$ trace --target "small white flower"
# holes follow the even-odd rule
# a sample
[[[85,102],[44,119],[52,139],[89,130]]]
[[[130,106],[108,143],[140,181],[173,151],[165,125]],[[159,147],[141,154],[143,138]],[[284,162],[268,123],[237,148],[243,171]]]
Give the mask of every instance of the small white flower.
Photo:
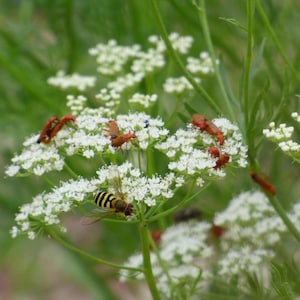
[[[156,94],[150,95],[145,95],[138,93],[136,93],[127,101],[132,104],[137,104],[143,106],[144,108],[148,108],[154,103],[157,101],[157,96]]]
[[[95,84],[96,78],[92,76],[83,76],[76,73],[75,73],[71,75],[67,75],[66,76],[65,71],[58,71],[58,72],[55,77],[50,77],[48,80],[48,84],[59,87],[62,89],[66,89],[73,88],[77,89],[80,91],[84,91],[89,87],[93,87]]]
[[[130,58],[135,57],[140,50],[140,46],[138,45],[128,46],[124,46],[118,45],[115,40],[110,40],[107,44],[103,44],[99,43],[93,48],[89,49],[89,54],[96,57],[97,65],[98,63],[97,71],[102,74],[107,75],[115,75],[121,72],[123,67],[127,62]]]
[[[193,74],[195,74],[202,75],[200,74],[207,75],[215,73],[213,62],[208,52],[201,52],[199,56],[199,58],[189,57],[187,59],[187,69]],[[219,60],[216,60],[216,64],[219,64]]]
[[[191,84],[186,78],[186,77],[181,76],[183,77],[173,78],[167,78],[164,84],[163,85],[164,90],[166,93],[177,94],[181,94],[187,91],[189,91],[193,90],[193,86]],[[199,82],[199,79],[195,80]]]
[[[193,42],[193,38],[190,36],[180,36],[178,33],[174,32],[169,35],[169,37],[170,41],[174,49],[178,51],[178,52],[182,54],[186,54],[191,47]],[[154,35],[149,37],[149,42],[155,45],[156,45],[156,49],[160,52],[164,52],[166,51],[166,47],[164,41],[160,39],[160,37]]]

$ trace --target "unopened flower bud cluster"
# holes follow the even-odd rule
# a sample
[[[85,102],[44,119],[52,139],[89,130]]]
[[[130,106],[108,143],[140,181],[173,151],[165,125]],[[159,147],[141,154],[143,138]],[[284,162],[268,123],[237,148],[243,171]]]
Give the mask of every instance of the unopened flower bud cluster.
[[[297,161],[300,162],[300,144],[292,139],[292,136],[294,132],[294,127],[292,126],[288,126],[284,123],[280,124],[276,127],[274,122],[269,123],[269,128],[263,130],[263,134],[270,140],[278,145],[280,149]],[[300,117],[298,113],[294,111],[291,115],[294,120],[299,124],[300,122]]]

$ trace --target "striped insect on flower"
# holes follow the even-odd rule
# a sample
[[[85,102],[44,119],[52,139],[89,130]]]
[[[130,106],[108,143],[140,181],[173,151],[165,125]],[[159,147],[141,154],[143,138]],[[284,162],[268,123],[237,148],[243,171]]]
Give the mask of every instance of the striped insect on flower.
[[[125,197],[122,191],[122,185],[120,175],[118,169],[110,169],[110,178],[108,184],[110,188],[116,190],[116,192],[100,191],[96,192],[93,199],[95,204],[100,208],[95,210],[92,213],[90,222],[84,222],[90,224],[99,221],[105,217],[114,214],[122,214],[126,217],[132,216],[134,212],[134,207],[132,203],[128,203],[125,199]]]

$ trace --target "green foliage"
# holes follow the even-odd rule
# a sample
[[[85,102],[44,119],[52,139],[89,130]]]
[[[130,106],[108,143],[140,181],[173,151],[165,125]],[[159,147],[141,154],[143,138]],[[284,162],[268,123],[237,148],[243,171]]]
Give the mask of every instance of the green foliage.
[[[190,1],[172,0],[168,1],[114,0],[89,1],[71,0],[39,0],[35,1],[0,1],[0,110],[1,166],[3,170],[15,152],[20,152],[24,138],[39,131],[49,117],[56,115],[60,116],[68,113],[64,100],[66,92],[57,91],[47,84],[47,79],[62,68],[68,73],[77,72],[88,75],[94,68],[94,61],[86,51],[100,42],[106,43],[109,39],[116,39],[120,44],[129,45],[136,43],[146,46],[148,36],[152,34],[163,34],[163,28],[168,33],[176,31],[183,35],[192,35],[195,40],[191,53],[195,58],[203,49],[220,60],[217,77],[208,77],[199,85],[193,82],[196,93],[188,99],[171,102],[169,95],[163,95],[162,101],[151,108],[151,115],[169,115],[170,128],[174,130],[189,120],[192,113],[204,113],[211,118],[224,116],[237,123],[249,148],[250,169],[263,170],[279,192],[277,201],[284,206],[296,201],[300,191],[297,181],[299,167],[281,153],[274,154],[275,146],[268,143],[261,132],[271,121],[288,122],[292,111],[300,111],[300,105],[295,95],[299,94],[300,42],[298,28],[299,1],[206,1]],[[48,183],[36,178],[7,178],[0,183],[1,244],[0,255],[1,275],[9,281],[8,296],[12,298],[32,296],[37,287],[30,278],[37,278],[36,270],[47,274],[48,267],[33,266],[34,271],[24,262],[27,249],[35,256],[52,244],[44,240],[31,246],[27,240],[19,240],[16,250],[8,234],[13,222],[13,217],[19,206],[30,201],[33,196],[50,187]],[[138,236],[136,229],[106,222],[81,229],[80,216],[67,216],[71,232],[70,242],[102,257],[122,263],[127,256],[137,250]],[[290,299],[299,294],[299,270],[294,263],[281,265],[274,262],[272,266],[272,291],[265,291],[256,277],[248,277],[253,295],[248,295],[233,286],[216,281],[211,288],[211,293],[203,295],[203,299],[270,299],[276,295],[281,299]],[[106,274],[80,256],[54,248],[52,253],[47,253],[47,259],[58,255],[62,260],[66,257],[75,268],[76,275],[70,280],[69,264],[60,269],[64,280],[71,281],[72,290],[76,292],[75,285],[91,296],[104,294],[105,299],[114,299],[114,294],[106,287],[116,274],[112,272]],[[214,184],[195,202],[211,219],[215,212],[223,209],[232,196],[252,186],[247,170],[238,170],[238,176],[233,170],[223,182]],[[194,80],[180,65],[180,61],[169,48],[170,65],[168,72]],[[141,88],[145,92],[154,92],[161,87],[162,74],[155,74],[153,78],[149,77]],[[60,288],[57,282],[53,285],[50,277],[39,276],[40,288],[35,299],[43,298],[49,288]],[[90,174],[90,170],[81,159],[70,158],[68,162],[76,170],[81,170],[83,175]],[[162,23],[158,23],[157,14],[152,3],[156,4]],[[163,167],[166,163],[161,155],[156,157]],[[55,174],[49,174],[49,180],[57,179]],[[98,82],[106,80],[99,74]],[[179,197],[185,198],[183,192],[178,192]],[[68,176],[64,172],[59,180]],[[173,218],[169,217],[166,222],[171,223]],[[163,224],[153,223],[154,228]],[[97,288],[97,279],[102,283]],[[19,267],[14,269],[17,260]]]

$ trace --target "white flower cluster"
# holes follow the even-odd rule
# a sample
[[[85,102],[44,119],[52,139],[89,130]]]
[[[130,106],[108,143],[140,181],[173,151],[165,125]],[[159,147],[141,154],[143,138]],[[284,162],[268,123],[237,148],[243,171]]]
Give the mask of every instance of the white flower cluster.
[[[71,89],[69,88],[75,89],[81,91],[85,91],[87,88],[95,86],[96,78],[92,76],[85,76],[75,73],[71,75],[67,75],[64,73],[66,72],[61,70],[57,73],[55,77],[50,77],[48,80],[48,84],[58,87],[65,90],[66,89]]]
[[[64,159],[59,153],[58,149],[53,145],[46,145],[37,143],[38,135],[27,138],[23,144],[25,148],[20,155],[15,155],[12,159],[12,163],[6,170],[6,175],[10,176],[10,177],[18,175],[25,175],[31,173],[40,176],[47,172],[52,170],[61,171],[64,165]]]
[[[99,187],[105,184],[108,186],[108,191],[116,194],[119,193],[123,193],[126,199],[129,203],[136,201],[138,203],[143,202],[150,207],[156,205],[159,201],[172,198],[174,193],[172,188],[176,179],[174,174],[170,173],[163,177],[156,175],[148,178],[142,174],[141,170],[136,168],[129,162],[126,162],[119,166],[113,165],[103,167],[97,171],[98,178],[93,182]],[[119,185],[113,179],[119,179]]]
[[[97,71],[102,74],[107,75],[115,75],[121,72],[123,67],[128,61],[131,58],[135,57],[140,51],[140,46],[138,45],[128,46],[124,46],[118,45],[116,40],[111,40],[106,44],[98,43],[96,47],[89,49],[89,55],[96,56],[96,60],[98,64]]]
[[[120,104],[120,100],[121,96],[116,90],[104,88],[102,89],[101,89],[99,93],[95,95],[96,99],[98,99],[103,102],[106,107],[111,108],[115,108]]]
[[[84,108],[87,101],[87,99],[85,96],[81,95],[76,96],[72,95],[68,95],[67,97],[67,101],[66,105],[70,108],[71,112],[72,115],[77,116]]]
[[[163,85],[164,90],[166,93],[177,94],[181,94],[187,91],[193,90],[193,86],[190,83],[186,78],[187,77],[180,76],[182,77],[174,78],[167,78],[164,84]],[[198,82],[200,81],[198,80],[197,80]]]
[[[262,268],[273,258],[274,254],[271,250],[261,249],[254,249],[251,247],[246,246],[239,249],[229,249],[225,257],[221,258],[218,262],[219,268],[218,274],[226,281],[231,281],[229,280],[236,276],[242,282],[242,275],[246,273],[251,274],[256,274],[258,278],[262,281]]]
[[[156,102],[158,97],[156,94],[149,95],[145,95],[138,93],[136,93],[132,95],[132,97],[127,101],[132,104],[136,104],[142,106],[142,107],[147,109],[148,108],[154,103]]]
[[[169,135],[166,141],[160,143],[155,146],[158,149],[162,151],[172,160],[168,166],[170,170],[181,173],[182,174],[193,175],[197,177],[207,177],[213,176],[222,177],[226,175],[222,168],[216,168],[216,161],[219,159],[214,157],[208,152],[209,147],[213,146],[217,146],[222,153],[227,153],[230,158],[229,163],[236,162],[241,167],[245,167],[247,164],[247,147],[242,144],[242,137],[238,129],[238,127],[230,123],[227,119],[219,118],[212,121],[224,134],[225,140],[223,145],[218,145],[215,138],[206,132],[201,132],[200,128],[195,128],[190,124],[188,124],[186,129],[178,129],[173,135]]]
[[[116,92],[121,93],[127,89],[131,88],[141,82],[147,74],[153,73],[163,68],[166,63],[165,53],[166,51],[166,47],[163,41],[157,36],[151,36],[148,41],[156,46],[143,51],[139,45],[127,46],[118,45],[115,40],[111,40],[106,44],[99,44],[95,47],[89,50],[90,54],[96,57],[99,73],[106,75],[112,75],[116,77],[108,83],[107,88]],[[175,50],[182,54],[186,54],[192,45],[193,39],[189,36],[181,36],[177,33],[171,33],[169,37],[172,44]],[[128,66],[130,70],[126,72],[125,68]]]
[[[281,234],[285,232],[286,228],[284,224],[277,214],[273,207],[269,203],[265,195],[259,191],[247,191],[249,192],[244,192],[232,199],[227,209],[215,216],[214,224],[224,227],[228,229],[222,240],[222,246],[224,250],[232,248],[234,244],[241,245],[245,243],[252,244],[254,248],[271,247],[280,241]]]
[[[141,74],[145,75],[149,73],[153,73],[156,70],[158,70],[165,66],[165,60],[164,55],[155,49],[150,48],[147,52],[141,52],[137,53],[136,57],[132,64],[131,69],[134,74]]]
[[[190,36],[180,36],[178,33],[174,32],[169,34],[169,38],[171,43],[175,50],[182,54],[184,54],[188,53],[188,52],[191,47],[193,42],[193,38]],[[153,35],[148,38],[149,42],[155,45],[157,50],[160,52],[165,52],[166,50],[166,46],[164,42],[159,36]]]
[[[169,131],[164,126],[164,122],[159,118],[152,118],[148,115],[144,113],[136,113],[134,114],[122,115],[118,115],[116,119],[120,127],[125,132],[134,132],[137,138],[138,143],[140,148],[144,150],[148,148],[151,145],[155,144],[159,142],[168,135]]]
[[[149,177],[144,176],[140,170],[136,168],[129,162],[123,163],[125,164],[105,166],[101,168],[96,172],[99,177],[90,179],[78,178],[80,179],[62,182],[49,193],[43,193],[34,197],[32,203],[22,205],[19,212],[16,217],[17,226],[13,227],[11,233],[13,237],[23,234],[27,234],[29,238],[33,239],[39,232],[43,226],[59,225],[62,231],[66,229],[60,223],[59,215],[75,208],[84,201],[93,199],[92,194],[97,191],[111,192],[118,196],[124,196],[126,201],[130,203],[135,202],[137,206],[141,202],[150,207],[155,205],[159,202],[172,198],[174,196],[173,187],[177,179],[174,174],[170,173],[163,177],[156,175]]]
[[[286,127],[288,126],[284,123],[280,124],[276,129],[274,121],[269,124],[269,129],[264,129],[263,132],[264,135],[271,140],[278,142],[283,141],[290,139],[294,131],[294,128],[290,126],[291,127]]]
[[[213,223],[226,229],[225,233],[222,237],[220,244],[224,254],[218,263],[218,274],[229,280],[236,275],[241,276],[244,271],[250,272],[259,271],[263,264],[274,256],[274,248],[281,240],[282,235],[286,233],[287,230],[284,224],[268,201],[265,195],[259,191],[249,191],[243,193],[232,199],[228,207],[222,212],[216,215]]]
[[[215,73],[213,62],[208,52],[201,52],[199,56],[199,58],[189,57],[187,59],[187,68],[192,74],[203,75],[209,75]],[[219,64],[219,60],[216,60],[216,64]]]
[[[62,155],[61,150],[68,156],[79,154],[87,158],[94,157],[96,153],[102,153],[106,151],[115,153],[115,149],[111,144],[107,131],[108,126],[107,124],[111,117],[104,117],[101,113],[101,109],[84,109],[76,118],[76,124],[71,126],[66,125],[63,129],[60,130],[50,144],[37,143],[38,135],[31,137],[24,142],[24,148],[21,154],[15,156],[12,160],[12,165],[7,168],[6,173],[8,176],[12,176],[32,173],[36,175],[41,175],[52,170],[62,171],[64,164],[64,158]],[[135,141],[139,146],[139,148],[145,150],[150,146],[164,138],[168,134],[168,130],[164,128],[164,124],[162,120],[158,118],[155,119],[144,113],[134,113],[126,115],[119,115],[115,118],[121,134],[132,132],[136,135]],[[128,149],[129,143],[124,143],[121,148]]]
[[[107,86],[109,89],[114,90],[119,93],[121,93],[128,88],[134,87],[136,85],[143,80],[144,76],[142,73],[128,73],[123,76],[121,76],[117,77],[114,81],[110,81]]]
[[[296,161],[300,162],[300,144],[292,140],[292,135],[294,131],[294,127],[290,126],[288,126],[284,123],[280,124],[276,127],[274,122],[269,123],[269,128],[263,130],[263,134],[270,140],[277,144],[280,148],[283,151],[287,154],[294,158]],[[300,123],[300,118],[298,112],[294,112],[290,115],[299,123]]]
[[[55,225],[60,225],[59,215],[64,212],[68,212],[75,207],[86,198],[86,195],[95,191],[97,187],[87,179],[79,178],[80,179],[63,182],[62,181],[59,187],[55,187],[51,192],[37,195],[30,204],[25,204],[20,207],[20,210],[15,219],[18,226],[14,226],[11,231],[12,237],[16,237],[21,234],[26,234],[30,239],[34,239],[38,233],[42,230],[44,226]],[[62,226],[59,228],[64,231],[66,229]]]
[[[205,222],[191,222],[180,223],[170,227],[164,232],[158,245],[159,251],[159,258],[153,253],[151,253],[151,261],[153,268],[153,272],[159,289],[168,299],[172,299],[172,295],[180,291],[180,295],[190,295],[193,290],[193,283],[197,277],[197,285],[208,277],[210,273],[207,268],[208,264],[208,260],[212,258],[213,250],[207,243],[207,239],[211,225]],[[142,268],[142,254],[137,254],[130,257],[124,265],[132,267]],[[123,269],[120,273],[121,280],[126,280],[134,276],[138,279],[143,279],[142,274],[133,274],[129,271]],[[164,268],[159,262],[162,261]]]

